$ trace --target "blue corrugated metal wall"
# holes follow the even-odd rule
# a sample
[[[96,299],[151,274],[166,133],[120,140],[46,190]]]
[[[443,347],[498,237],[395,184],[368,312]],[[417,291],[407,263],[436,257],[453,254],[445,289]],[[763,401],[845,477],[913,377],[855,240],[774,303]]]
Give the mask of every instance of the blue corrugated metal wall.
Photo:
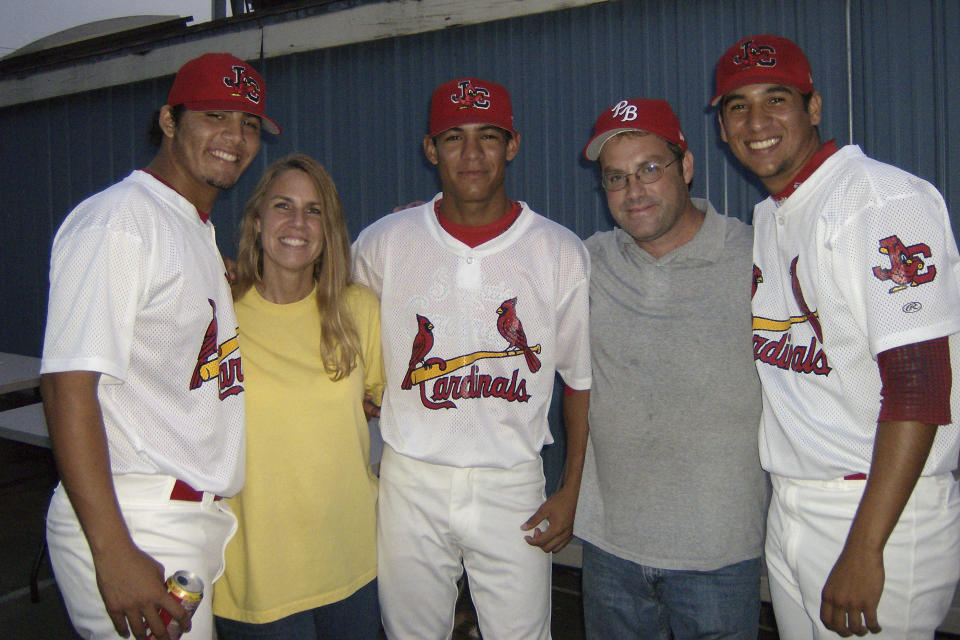
[[[960,209],[960,118],[947,108],[960,93],[960,4],[953,0],[858,0],[848,6],[843,0],[686,0],[622,0],[588,7],[269,59],[261,66],[269,85],[269,111],[285,130],[280,138],[270,139],[240,184],[220,199],[213,214],[223,252],[234,255],[238,212],[264,165],[293,149],[312,153],[328,167],[339,186],[353,234],[397,204],[431,196],[438,187],[434,172],[423,158],[420,144],[432,87],[456,75],[474,74],[503,83],[512,91],[522,141],[520,154],[508,173],[508,193],[585,236],[610,224],[593,168],[579,155],[598,112],[624,96],[666,97],[676,108],[697,161],[693,195],[708,196],[719,209],[746,220],[761,191],[744,176],[719,141],[714,112],[705,107],[713,91],[713,71],[720,52],[748,33],[776,32],[796,39],[808,53],[826,106],[822,134],[844,144],[852,139],[872,155],[897,164],[936,183],[956,212]],[[39,355],[46,306],[48,254],[53,232],[75,203],[149,161],[153,152],[145,140],[151,111],[165,100],[169,78],[0,109],[0,216],[3,321],[0,325],[0,350]]]

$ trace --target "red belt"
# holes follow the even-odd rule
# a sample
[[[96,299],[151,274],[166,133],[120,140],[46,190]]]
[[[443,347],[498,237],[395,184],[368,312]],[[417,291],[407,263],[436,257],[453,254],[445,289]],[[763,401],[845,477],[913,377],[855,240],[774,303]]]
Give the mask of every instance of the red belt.
[[[861,473],[855,473],[844,476],[843,480],[867,480],[867,474]]]
[[[204,493],[196,490],[186,483],[181,480],[177,479],[172,489],[170,496],[170,500],[197,502],[202,502]],[[223,497],[215,494],[214,501],[219,501]]]

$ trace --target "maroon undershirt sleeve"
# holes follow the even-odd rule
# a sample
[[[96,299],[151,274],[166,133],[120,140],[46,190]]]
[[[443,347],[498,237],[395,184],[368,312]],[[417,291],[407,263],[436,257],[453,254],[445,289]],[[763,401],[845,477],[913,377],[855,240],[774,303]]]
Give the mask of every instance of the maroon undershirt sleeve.
[[[877,358],[882,385],[881,394],[881,406],[878,421],[918,421],[923,423],[939,425],[951,423],[950,399],[952,383],[952,375],[948,337],[931,340],[897,347],[880,353]]]

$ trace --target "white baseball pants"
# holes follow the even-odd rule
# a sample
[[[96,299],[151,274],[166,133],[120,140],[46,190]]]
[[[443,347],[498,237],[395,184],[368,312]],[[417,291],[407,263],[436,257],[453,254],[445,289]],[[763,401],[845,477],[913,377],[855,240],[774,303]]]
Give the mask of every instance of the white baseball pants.
[[[137,546],[162,564],[168,577],[177,570],[188,570],[198,575],[204,583],[205,591],[200,607],[193,614],[191,632],[183,637],[190,640],[210,640],[214,637],[212,611],[213,584],[223,572],[225,546],[237,529],[236,519],[224,501],[213,501],[213,494],[205,494],[202,502],[173,501],[169,500],[175,479],[169,476],[129,474],[113,476],[114,486],[126,524]],[[51,501],[47,516],[47,538],[51,562],[56,580],[72,622],[80,636],[88,640],[119,639],[106,610],[97,585],[90,549],[65,490],[58,484]]]
[[[387,635],[392,640],[443,640],[451,637],[457,594],[457,580],[465,567],[482,635],[487,640],[546,640],[550,639],[551,573],[552,556],[526,543],[520,527],[544,502],[544,477],[540,458],[509,469],[481,468],[460,468],[429,464],[398,454],[388,446],[384,449],[379,490],[378,549],[378,579],[382,618]]]
[[[781,640],[822,639],[836,640],[838,634],[825,628],[819,617],[822,589],[841,551],[865,486],[866,480],[811,481],[772,476],[773,493],[768,518],[765,551],[775,616]],[[960,496],[957,483],[950,473],[920,479],[884,549],[885,583],[878,609],[878,619],[882,629],[881,634],[870,634],[871,639],[930,639],[948,611],[960,573]]]

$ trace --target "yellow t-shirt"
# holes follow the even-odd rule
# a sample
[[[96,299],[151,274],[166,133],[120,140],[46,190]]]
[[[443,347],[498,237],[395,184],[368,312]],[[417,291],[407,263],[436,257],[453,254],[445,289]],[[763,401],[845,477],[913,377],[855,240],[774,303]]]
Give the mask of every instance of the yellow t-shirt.
[[[245,389],[247,425],[246,478],[243,490],[229,502],[240,523],[237,533],[226,549],[226,571],[214,588],[214,614],[243,622],[264,623],[344,599],[376,577],[376,514],[377,482],[369,467],[369,434],[361,403],[367,393],[379,404],[384,387],[378,301],[372,291],[355,284],[345,294],[360,337],[363,359],[347,378],[334,383],[325,372],[319,350],[319,316],[314,293],[295,303],[279,305],[266,301],[252,287],[236,304]]]

